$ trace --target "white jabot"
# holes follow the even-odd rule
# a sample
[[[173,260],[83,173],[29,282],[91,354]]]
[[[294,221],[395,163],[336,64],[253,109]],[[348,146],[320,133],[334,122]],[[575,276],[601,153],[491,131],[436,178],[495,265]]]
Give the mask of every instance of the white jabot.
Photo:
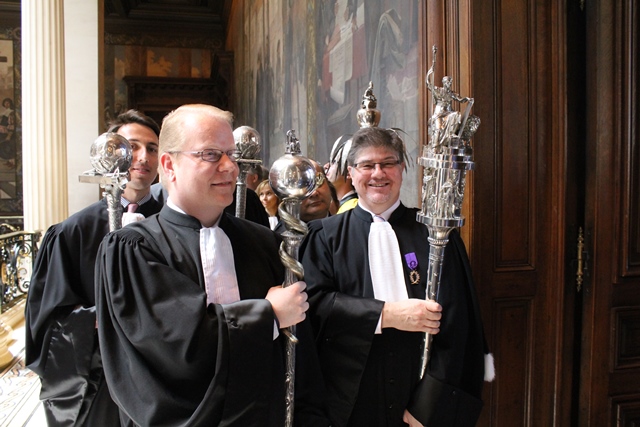
[[[271,230],[274,230],[276,227],[279,221],[279,218],[276,216],[269,216],[269,221]]]
[[[203,227],[200,231],[200,241],[201,257],[207,297],[207,304],[212,303],[226,304],[240,301],[239,291],[236,274],[233,253],[230,241],[227,235],[218,226],[219,221],[211,228]],[[178,212],[185,214],[185,212],[168,198],[166,204],[170,208]],[[279,335],[279,331],[277,322],[274,318],[273,326],[273,340],[277,339]],[[215,299],[217,294],[223,295],[222,301],[218,301]],[[220,285],[220,292],[215,288]]]
[[[374,221],[371,225],[369,234],[368,247],[369,262],[374,294],[374,298],[387,302],[394,302],[408,299],[401,258],[397,237],[391,225],[380,216],[374,216]]]
[[[360,207],[371,214],[374,221],[371,225],[368,240],[368,255],[374,295],[375,299],[387,302],[394,302],[408,299],[400,252],[396,234],[387,220],[400,204],[399,200],[387,210],[379,215],[375,215],[360,204]],[[382,332],[381,322],[382,314],[378,321],[375,331],[376,335]]]
[[[234,262],[234,258],[231,243],[227,235],[217,226],[212,227],[205,227],[200,230],[200,247],[207,298],[207,303],[227,304],[239,301],[240,298]]]

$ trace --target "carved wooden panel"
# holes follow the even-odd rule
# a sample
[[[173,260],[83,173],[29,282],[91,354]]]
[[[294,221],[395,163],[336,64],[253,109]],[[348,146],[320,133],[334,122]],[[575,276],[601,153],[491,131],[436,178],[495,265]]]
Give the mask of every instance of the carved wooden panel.
[[[137,76],[125,76],[123,79],[127,85],[128,106],[139,110],[152,117],[160,124],[165,114],[183,104],[200,103],[212,105],[228,111],[232,108],[231,102],[233,90],[232,76],[233,72],[233,55],[228,53],[221,53],[213,56],[211,78],[181,78]]]
[[[585,117],[587,162],[586,166],[585,225],[590,260],[589,271],[583,294],[582,341],[578,425],[597,426],[638,426],[640,402],[639,388],[640,378],[640,261],[638,192],[639,188],[638,125],[638,70],[640,14],[636,0],[593,0],[586,3],[586,35],[587,109]]]
[[[166,114],[181,105],[189,103],[201,103],[215,105],[218,98],[216,85],[211,79],[189,78],[151,77],[125,76],[123,79],[127,85],[128,106],[139,110],[152,117],[160,123]]]
[[[640,368],[640,308],[618,308],[613,311],[614,320],[612,323],[613,327],[612,334],[614,338],[614,345],[612,346],[614,366],[614,370],[629,368]]]
[[[527,269],[534,265],[533,257],[534,221],[536,187],[532,167],[536,163],[535,150],[535,111],[533,103],[535,96],[535,78],[530,71],[536,69],[535,56],[531,50],[532,45],[531,33],[522,30],[534,26],[526,2],[519,1],[497,2],[496,17],[496,27],[497,37],[495,47],[497,84],[495,88],[496,104],[497,149],[496,158],[496,243],[496,269]]]
[[[470,0],[460,5],[459,10],[467,13],[471,23],[458,22],[460,45],[465,45],[465,31],[471,31],[472,47],[459,53],[463,62],[469,54],[472,68],[470,92],[475,99],[474,112],[482,121],[474,140],[475,161],[471,260],[485,317],[489,344],[496,358],[497,377],[494,383],[488,385],[484,399],[488,407],[482,414],[479,426],[526,426],[567,425],[569,404],[571,387],[559,390],[564,383],[570,384],[572,372],[570,353],[573,302],[564,300],[572,293],[565,290],[565,248],[561,238],[565,234],[566,217],[562,206],[567,176],[566,139],[565,59],[553,41],[562,40],[561,32],[565,30],[565,17],[557,14],[558,2],[540,2],[533,0]],[[456,46],[449,46],[447,53],[456,51]]]
[[[623,187],[623,210],[621,236],[619,240],[622,244],[622,268],[621,275],[627,277],[640,277],[640,119],[638,113],[640,109],[640,61],[637,54],[640,43],[640,30],[637,25],[640,20],[640,12],[637,4],[626,0],[622,8],[623,14],[618,31],[622,52],[628,53],[619,57],[620,64],[619,70],[622,87],[626,89],[621,92],[619,111],[620,133],[622,152],[622,161],[623,167],[621,171]]]
[[[495,412],[492,416],[491,425],[518,425],[513,420],[521,420],[530,407],[530,402],[522,396],[530,396],[531,383],[530,381],[533,343],[530,333],[532,325],[532,313],[531,300],[521,299],[523,300],[509,300],[496,302],[493,308],[492,324],[494,325],[496,338],[492,351],[499,356],[496,367],[496,374],[500,379],[493,391],[493,395]]]
[[[619,396],[613,399],[611,403],[612,411],[613,415],[610,424],[611,426],[622,427],[635,427],[640,426],[640,394],[624,396]]]

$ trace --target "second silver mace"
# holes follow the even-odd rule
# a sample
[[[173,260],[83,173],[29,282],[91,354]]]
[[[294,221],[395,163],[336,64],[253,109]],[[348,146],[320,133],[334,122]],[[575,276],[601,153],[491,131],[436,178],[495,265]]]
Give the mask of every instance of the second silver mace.
[[[280,217],[286,227],[286,231],[282,233],[283,241],[280,247],[279,254],[282,262],[285,267],[285,276],[283,288],[303,279],[304,271],[302,264],[298,260],[298,251],[302,241],[308,232],[308,227],[300,218],[300,207],[301,201],[310,195],[316,189],[316,170],[312,163],[305,157],[301,155],[300,145],[294,130],[289,130],[287,136],[285,154],[274,162],[270,170],[269,179],[272,189],[282,201],[278,209]],[[295,372],[295,346],[297,342],[295,324],[284,331],[288,338],[286,349],[286,398],[286,414],[285,427],[292,427],[294,414]]]

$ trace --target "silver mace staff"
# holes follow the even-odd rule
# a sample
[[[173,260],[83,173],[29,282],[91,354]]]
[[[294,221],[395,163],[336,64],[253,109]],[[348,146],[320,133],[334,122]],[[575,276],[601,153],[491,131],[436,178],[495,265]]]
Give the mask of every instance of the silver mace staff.
[[[426,83],[432,94],[434,110],[429,122],[429,144],[423,147],[423,154],[418,161],[424,168],[423,176],[422,209],[417,214],[417,221],[426,225],[429,231],[428,243],[430,247],[426,291],[426,299],[438,301],[438,296],[445,250],[450,232],[455,228],[461,227],[465,221],[461,211],[465,188],[467,171],[474,169],[475,165],[472,159],[473,151],[469,141],[481,122],[478,117],[469,115],[470,108],[473,103],[473,98],[463,98],[451,90],[451,78],[444,76],[442,88],[434,86],[432,79],[435,67],[437,47],[433,46],[433,63],[427,74]],[[425,332],[421,361],[420,378],[425,374],[430,355],[432,335]],[[451,108],[452,100],[469,103],[463,115]]]
[[[120,199],[129,177],[129,170],[132,160],[132,149],[128,140],[119,134],[111,132],[107,132],[100,135],[93,143],[90,150],[90,160],[94,169],[85,172],[79,176],[79,182],[99,184],[104,189],[103,194],[107,201],[110,232],[120,229],[122,225],[122,205]]]
[[[316,170],[312,163],[305,157],[301,155],[299,140],[295,136],[295,130],[289,130],[287,136],[285,154],[274,162],[269,174],[270,185],[276,194],[282,201],[278,208],[279,215],[287,230],[282,234],[283,240],[280,247],[279,254],[282,262],[285,267],[285,277],[283,287],[287,287],[304,278],[304,270],[302,265],[298,260],[298,251],[301,243],[308,232],[308,227],[300,218],[300,205],[302,200],[310,195],[316,189]],[[286,376],[285,380],[286,392],[285,400],[286,404],[286,412],[285,427],[293,427],[295,382],[295,346],[298,341],[296,337],[296,328],[294,324],[283,331],[288,338],[286,345]]]
[[[239,173],[236,184],[236,217],[241,218],[245,218],[246,202],[246,184],[247,174],[252,166],[261,165],[262,161],[258,157],[261,147],[261,138],[259,134],[255,129],[248,126],[242,126],[235,129],[233,133],[236,149],[236,156],[239,167]]]

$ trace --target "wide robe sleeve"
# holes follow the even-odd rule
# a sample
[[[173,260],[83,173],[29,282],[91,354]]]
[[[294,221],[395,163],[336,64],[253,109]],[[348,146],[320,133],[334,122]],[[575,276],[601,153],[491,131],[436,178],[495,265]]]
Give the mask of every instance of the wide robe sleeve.
[[[223,306],[211,305],[207,313],[204,294],[199,284],[193,280],[195,270],[200,268],[187,253],[179,251],[166,260],[161,250],[134,230],[123,229],[107,236],[100,247],[96,271],[96,304],[104,368],[113,398],[124,412],[138,425],[194,426],[199,425],[264,425],[264,420],[255,419],[256,414],[265,413],[254,409],[268,402],[274,344],[272,338],[274,314],[267,300],[245,300]],[[171,263],[181,263],[181,272]]]
[[[66,224],[58,224],[50,227],[43,238],[34,266],[25,312],[26,331],[25,335],[26,363],[28,367],[42,377],[52,380],[58,378],[62,381],[71,374],[88,375],[95,346],[95,316],[92,269],[95,254],[99,241],[94,247],[90,244],[78,247],[79,233],[95,233],[85,227]],[[91,278],[85,276],[87,272],[91,273]]]
[[[341,260],[346,263],[338,267],[334,266],[334,256],[340,257],[340,250],[325,232],[323,225],[325,221],[311,221],[309,233],[302,248],[302,261],[312,308],[309,312],[313,329],[318,340],[317,345],[323,372],[332,372],[324,377],[328,392],[327,401],[332,420],[348,418],[358,393],[361,378],[370,350],[378,321],[381,314],[384,302],[373,299],[373,294],[366,298],[350,295],[348,289],[360,289],[363,285],[362,280],[358,280],[353,283],[338,283],[334,274],[334,268],[357,269],[359,263],[349,264],[346,256]],[[341,355],[339,363],[333,363],[336,359],[324,352],[334,352]],[[362,277],[369,272],[363,271],[354,273],[353,277]],[[349,233],[347,225],[343,232]]]

